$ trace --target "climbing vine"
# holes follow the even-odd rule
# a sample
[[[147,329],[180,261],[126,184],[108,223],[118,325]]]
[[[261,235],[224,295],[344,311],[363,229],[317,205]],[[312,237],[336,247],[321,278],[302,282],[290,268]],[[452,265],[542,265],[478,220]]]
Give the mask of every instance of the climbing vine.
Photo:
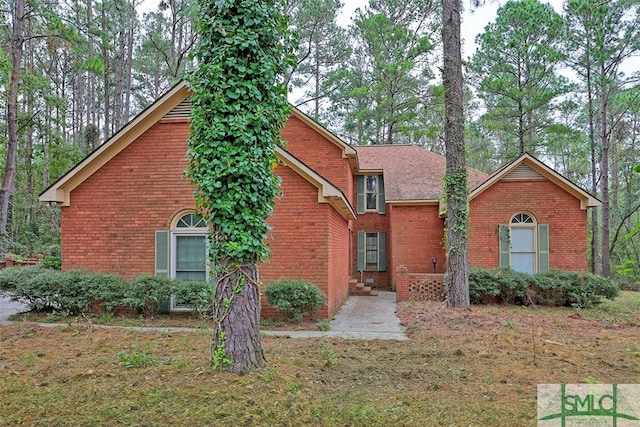
[[[448,238],[450,232],[467,233],[469,219],[468,192],[468,173],[465,171],[454,173],[447,173],[444,178],[444,182],[446,190],[445,194],[447,210],[447,226],[445,230],[445,237]],[[466,250],[466,248],[459,248],[453,244],[447,238],[449,251],[454,252],[462,250]],[[453,213],[456,215],[449,215]]]
[[[197,187],[195,194],[197,204],[210,225],[210,257],[216,288],[213,304],[214,326],[212,349],[212,365],[234,371],[251,370],[264,362],[259,344],[259,332],[254,314],[248,316],[246,312],[256,313],[259,322],[259,303],[257,263],[269,256],[269,249],[265,242],[268,229],[266,221],[273,209],[274,199],[279,194],[279,180],[272,170],[276,160],[275,148],[283,144],[279,133],[290,112],[282,77],[292,62],[294,45],[281,4],[278,0],[199,0],[196,27],[200,38],[194,52],[198,66],[187,78],[192,94],[191,134],[188,140],[189,156],[188,176]],[[258,342],[258,348],[251,348],[248,356],[239,355],[237,334],[244,335],[254,326],[248,337],[241,338],[242,346],[247,339]],[[242,327],[231,324],[239,320]]]

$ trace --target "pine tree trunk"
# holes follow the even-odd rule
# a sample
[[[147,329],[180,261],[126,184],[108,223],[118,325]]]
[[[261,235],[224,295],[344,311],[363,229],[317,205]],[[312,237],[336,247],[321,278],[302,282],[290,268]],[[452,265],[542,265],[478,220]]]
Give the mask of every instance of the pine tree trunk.
[[[257,264],[245,264],[234,267],[230,264],[221,268],[216,279],[216,289],[213,301],[213,336],[211,353],[212,357],[212,365],[217,368],[222,368],[229,372],[242,374],[253,371],[264,366],[266,362],[261,345],[259,328],[260,318],[260,304],[258,270]]]
[[[601,157],[601,179],[602,211],[602,247],[601,251],[602,257],[602,274],[605,278],[610,276],[610,251],[609,220],[610,216],[609,207],[609,150],[608,119],[607,115],[608,111],[608,90],[603,88],[601,99],[601,109],[600,113],[601,121],[600,125]],[[604,74],[604,68],[600,71]]]
[[[589,120],[589,134],[590,148],[592,185],[591,189],[594,196],[598,194],[597,157],[597,151],[595,139],[594,112],[591,75],[591,66],[587,65],[586,73],[587,79],[588,110]],[[598,246],[599,236],[599,220],[597,208],[591,208],[591,214],[592,220],[591,225],[592,233],[591,250],[592,272],[595,274],[600,274],[600,259]]]
[[[14,4],[11,52],[11,62],[12,68],[7,99],[7,118],[8,138],[6,150],[5,166],[0,193],[0,259],[4,259],[7,250],[8,232],[8,225],[10,204],[15,188],[16,162],[18,139],[17,111],[18,107],[18,92],[24,40],[22,32],[23,22],[25,13],[24,8],[24,0],[15,0]]]
[[[470,304],[468,276],[468,243],[467,238],[468,198],[464,135],[463,84],[461,53],[460,18],[460,0],[442,0],[442,25],[444,63],[443,70],[443,82],[445,90],[445,134],[446,168],[445,187],[447,202],[447,285],[448,292],[447,302],[450,307],[468,308]]]

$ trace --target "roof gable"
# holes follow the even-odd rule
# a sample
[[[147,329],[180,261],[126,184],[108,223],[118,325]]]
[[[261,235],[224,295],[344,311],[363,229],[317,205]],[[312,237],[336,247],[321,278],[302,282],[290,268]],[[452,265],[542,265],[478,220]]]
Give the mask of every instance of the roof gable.
[[[487,180],[481,183],[472,190],[469,196],[470,201],[481,194],[497,182],[501,180],[542,179],[546,179],[554,183],[575,197],[580,200],[581,209],[585,210],[592,207],[602,206],[600,200],[590,194],[569,180],[528,153],[526,153],[491,174]]]
[[[180,82],[167,92],[149,107],[144,110],[106,141],[39,195],[39,201],[55,202],[60,203],[64,206],[70,206],[70,193],[74,189],[119,153],[188,97],[188,89],[185,82]]]
[[[183,120],[189,117],[191,112],[191,105],[189,101],[190,92],[186,82],[181,81],[133,119],[106,141],[40,194],[39,201],[62,203],[63,207],[71,204],[70,195],[73,190],[123,150],[157,122],[163,119],[179,119]],[[286,150],[277,150],[277,155],[304,177],[321,190],[324,202],[329,201],[345,218],[351,215],[355,215],[346,198],[336,187],[299,160],[295,161],[288,157]],[[351,163],[355,165],[355,150],[336,136],[305,115],[299,110],[293,107],[292,114],[309,126],[313,128],[335,145],[341,149],[343,158],[349,158]],[[340,210],[334,202],[338,191],[348,207],[340,206]]]

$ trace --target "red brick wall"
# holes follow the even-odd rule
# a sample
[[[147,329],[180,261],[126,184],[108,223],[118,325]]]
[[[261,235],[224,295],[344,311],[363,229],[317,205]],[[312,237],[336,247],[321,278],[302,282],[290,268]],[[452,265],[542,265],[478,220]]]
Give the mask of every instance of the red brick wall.
[[[572,271],[587,271],[588,263],[587,210],[580,210],[580,201],[549,180],[504,180],[500,181],[471,201],[470,208],[469,261],[471,266],[490,268],[497,268],[499,264],[498,225],[508,223],[514,214],[524,212],[534,216],[538,224],[549,224],[550,268]]]
[[[348,159],[342,158],[342,149],[329,141],[322,135],[312,128],[308,126],[294,116],[290,116],[281,133],[283,138],[287,143],[286,149],[295,156],[311,167],[322,176],[341,189],[349,201],[353,193],[353,181],[352,174]]]
[[[369,286],[376,288],[386,288],[391,286],[391,276],[390,254],[393,243],[390,238],[389,227],[389,219],[391,216],[389,210],[385,214],[371,213],[359,214],[353,225],[353,232],[351,240],[351,277],[363,281]],[[358,231],[371,232],[387,232],[387,272],[369,271],[365,271],[362,275],[358,270],[358,266],[357,235]],[[366,279],[373,279],[373,283],[366,282]]]
[[[63,269],[84,269],[118,274],[128,279],[137,275],[154,273],[155,239],[155,230],[168,230],[171,220],[180,210],[193,208],[194,203],[191,186],[183,174],[187,164],[185,143],[188,133],[188,121],[173,121],[169,123],[156,124],[90,177],[86,181],[71,192],[71,206],[62,208],[61,228]]]
[[[155,230],[169,230],[171,221],[180,211],[194,208],[193,189],[184,175],[187,164],[185,141],[188,135],[188,121],[171,120],[158,123],[71,192],[71,206],[62,208],[62,249],[63,269],[83,269],[118,274],[127,279],[143,274],[153,274],[155,269]],[[278,278],[303,278],[313,282],[329,295],[328,307],[324,307],[319,314],[330,318],[346,297],[348,273],[348,223],[328,204],[320,204],[317,200],[318,189],[286,167],[279,167],[276,172],[282,176],[283,197],[276,200],[275,216],[268,220],[272,228],[269,238],[273,256],[270,263],[263,264],[260,269],[262,279],[265,283]],[[267,317],[273,309],[265,306],[263,314]],[[331,257],[327,244],[332,248]]]
[[[335,211],[329,204],[318,204],[318,189],[287,167],[279,165],[277,172],[282,178],[283,197],[278,200],[274,209],[274,215],[269,221],[271,228],[268,239],[272,254],[270,261],[262,265],[260,270],[261,278],[266,287],[272,280],[285,279],[305,279],[315,284],[328,296],[329,307],[324,307],[317,313],[324,317],[331,317],[336,308],[334,302],[340,298],[334,295],[338,284],[347,289],[346,257],[341,267],[333,254],[330,262],[329,242],[331,237],[333,223],[332,216]],[[281,314],[265,306],[262,313],[266,317],[273,317]],[[342,284],[334,281],[342,274]],[[347,221],[342,219],[343,226],[346,230]],[[337,271],[330,271],[330,266]]]
[[[394,247],[390,259],[389,271],[394,271],[398,266],[403,265],[411,272],[420,273],[433,273],[432,257],[436,256],[436,273],[445,273],[446,265],[444,245],[444,220],[438,217],[439,209],[438,205],[413,206],[391,205],[390,226],[390,241]]]
[[[332,317],[348,296],[349,260],[349,239],[350,233],[349,226],[349,222],[343,218],[333,209],[329,209],[328,239],[329,255],[329,268],[328,286],[329,290],[328,294],[328,318]]]
[[[436,262],[437,273],[443,273],[446,267],[444,245],[444,219],[438,217],[439,207],[435,205],[428,205],[424,206],[393,206],[391,222],[392,239],[394,243],[393,264],[394,269],[399,265],[404,265],[412,272],[433,272],[432,256],[436,256]]]
[[[405,301],[409,300],[420,301],[443,301],[445,298],[444,283],[444,274],[422,273],[410,273],[405,266],[400,265],[395,271],[396,295],[396,301]]]

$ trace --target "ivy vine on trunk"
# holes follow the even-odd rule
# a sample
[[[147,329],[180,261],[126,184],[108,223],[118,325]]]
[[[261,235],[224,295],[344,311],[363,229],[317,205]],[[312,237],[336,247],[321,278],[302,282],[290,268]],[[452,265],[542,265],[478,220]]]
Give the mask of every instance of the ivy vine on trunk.
[[[282,77],[292,63],[294,44],[279,0],[199,0],[196,27],[200,38],[194,52],[198,65],[189,77],[189,85],[193,92],[188,174],[196,187],[196,203],[211,226],[209,238],[215,292],[213,304],[214,328],[211,346],[211,363],[216,368],[238,373],[251,371],[265,364],[260,341],[259,325],[260,315],[258,262],[268,257],[269,249],[265,242],[268,227],[266,221],[272,212],[275,198],[279,191],[279,180],[272,170],[276,162],[275,148],[284,145],[279,134],[290,112]]]

